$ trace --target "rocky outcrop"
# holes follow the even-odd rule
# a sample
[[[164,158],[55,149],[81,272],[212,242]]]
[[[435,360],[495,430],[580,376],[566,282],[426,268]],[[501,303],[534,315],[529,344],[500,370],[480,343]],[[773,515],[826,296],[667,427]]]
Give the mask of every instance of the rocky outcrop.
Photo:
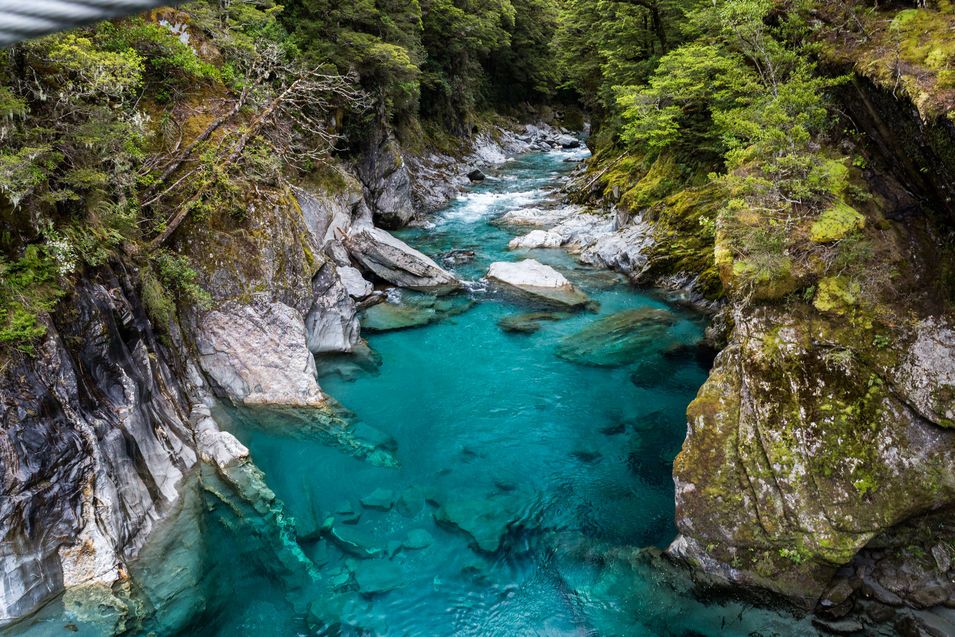
[[[178,485],[197,461],[190,422],[190,388],[183,372],[170,366],[166,351],[158,343],[129,282],[109,274],[99,283],[81,282],[69,302],[70,311],[51,324],[35,358],[13,361],[3,370],[0,391],[0,453],[2,460],[0,512],[0,624],[25,615],[67,587],[104,588],[125,577],[125,563],[136,555],[155,523],[178,501]]]
[[[506,291],[517,294],[535,302],[562,307],[577,308],[586,306],[590,301],[586,295],[575,287],[558,271],[533,259],[527,259],[517,262],[498,262],[492,263],[486,276],[491,283]]]
[[[380,137],[364,155],[358,166],[358,172],[365,189],[365,197],[373,214],[375,223],[383,228],[394,229],[407,225],[415,216],[411,195],[412,182],[407,166],[396,141],[386,132],[380,132]],[[378,130],[387,131],[387,126],[379,126]]]
[[[936,414],[934,403],[921,400],[924,396],[947,397],[951,391],[950,374],[955,348],[949,338],[951,328],[934,320],[918,324],[895,344],[871,335],[861,338],[854,327],[838,316],[808,316],[771,308],[734,313],[735,328],[729,347],[718,357],[716,366],[688,412],[688,435],[674,468],[677,491],[677,520],[681,535],[669,551],[735,583],[774,590],[812,609],[839,568],[850,561],[876,537],[904,522],[949,504],[955,496],[955,435]]]
[[[432,292],[440,294],[449,292],[459,288],[461,284],[455,276],[442,268],[430,258],[409,246],[382,229],[371,227],[357,227],[350,232],[344,243],[350,254],[358,263],[378,277],[397,286],[414,290]]]
[[[314,354],[333,352],[351,352],[360,339],[360,328],[354,298],[362,298],[371,293],[372,287],[355,268],[348,266],[337,266],[331,262],[325,264],[312,279],[312,287],[315,299],[305,319],[306,338],[308,350]]]
[[[319,406],[325,400],[316,381],[315,359],[308,348],[305,324],[295,309],[281,303],[261,298],[249,305],[230,305],[207,313],[202,317],[196,337],[200,365],[220,393],[237,404],[252,405]]]

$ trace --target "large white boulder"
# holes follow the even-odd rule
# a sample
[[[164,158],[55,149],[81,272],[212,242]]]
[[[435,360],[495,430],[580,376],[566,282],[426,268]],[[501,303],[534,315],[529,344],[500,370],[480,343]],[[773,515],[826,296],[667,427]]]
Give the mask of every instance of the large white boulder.
[[[517,262],[492,262],[486,277],[490,282],[507,291],[515,292],[532,300],[546,304],[567,307],[582,307],[591,302],[586,294],[577,289],[558,271],[533,259],[527,259]]]
[[[294,309],[282,303],[260,300],[250,305],[233,304],[221,309],[208,312],[201,320],[197,335],[197,343],[200,365],[218,388],[235,403],[249,405],[316,406],[323,404],[324,398],[317,383],[315,361],[306,344],[306,329],[301,315]]]

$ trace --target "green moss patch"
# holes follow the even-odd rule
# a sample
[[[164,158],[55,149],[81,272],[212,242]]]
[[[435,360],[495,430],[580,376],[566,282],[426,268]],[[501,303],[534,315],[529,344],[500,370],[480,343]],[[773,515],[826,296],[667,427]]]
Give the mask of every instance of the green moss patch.
[[[812,224],[810,231],[811,240],[816,243],[827,243],[837,241],[842,239],[852,232],[863,228],[865,223],[865,217],[849,205],[842,202],[838,202],[822,213],[818,219]]]

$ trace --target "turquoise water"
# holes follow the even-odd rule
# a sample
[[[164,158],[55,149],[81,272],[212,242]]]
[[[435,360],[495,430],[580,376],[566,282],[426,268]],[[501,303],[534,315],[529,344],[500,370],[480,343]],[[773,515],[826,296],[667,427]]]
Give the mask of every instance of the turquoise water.
[[[530,334],[505,332],[499,320],[535,309],[487,291],[479,282],[469,286],[472,304],[458,303],[454,312],[423,327],[368,335],[378,363],[353,367],[339,360],[319,360],[321,386],[342,405],[355,435],[380,450],[379,457],[356,452],[348,440],[309,426],[307,413],[230,412],[231,429],[249,449],[265,483],[278,499],[268,507],[229,505],[229,498],[203,498],[199,514],[185,515],[162,545],[152,544],[133,576],[146,581],[162,579],[198,553],[200,561],[180,571],[196,580],[171,603],[147,589],[142,595],[157,605],[154,616],[131,632],[191,635],[264,635],[512,636],[769,635],[810,634],[808,626],[785,615],[732,600],[698,600],[692,593],[685,573],[658,555],[675,536],[671,464],[685,434],[684,409],[706,377],[706,369],[677,348],[702,338],[704,318],[628,286],[619,276],[580,266],[562,250],[540,250],[530,255],[559,269],[599,304],[599,309],[539,323],[540,330]],[[506,251],[507,240],[519,233],[487,223],[509,209],[545,204],[579,155],[557,152],[527,155],[509,163],[435,217],[434,227],[400,232],[405,240],[434,257],[453,249],[474,250],[474,261],[454,266],[461,278],[477,282],[492,261],[529,256]],[[578,364],[557,356],[558,345],[601,318],[640,308],[667,312],[650,339],[613,367]],[[54,614],[56,626],[62,635],[62,616]]]

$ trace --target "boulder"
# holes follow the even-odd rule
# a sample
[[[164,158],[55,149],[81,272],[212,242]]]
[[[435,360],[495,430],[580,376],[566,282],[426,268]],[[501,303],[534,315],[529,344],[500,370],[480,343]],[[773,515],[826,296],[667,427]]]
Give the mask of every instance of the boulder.
[[[305,319],[306,338],[309,351],[313,353],[350,352],[359,341],[359,325],[355,303],[341,279],[342,269],[331,263],[325,263],[312,279],[314,301]]]
[[[353,299],[361,299],[365,298],[371,294],[373,290],[373,285],[363,277],[361,273],[358,269],[351,266],[339,266],[338,271],[339,277],[347,292]]]
[[[394,229],[404,226],[414,218],[414,209],[412,203],[412,186],[410,173],[396,141],[388,135],[384,135],[379,132],[377,143],[372,143],[358,166],[358,171],[365,190],[366,199],[369,203],[374,217],[375,223],[385,228]],[[373,127],[376,131],[387,131],[387,126]]]
[[[623,365],[634,361],[644,352],[655,347],[666,332],[676,321],[676,317],[668,311],[650,308],[640,308],[627,310],[610,315],[594,322],[579,332],[562,339],[556,350],[558,356],[572,362],[586,365],[612,367]]]
[[[534,230],[527,234],[513,239],[508,244],[508,250],[522,249],[555,248],[560,247],[563,242],[561,235],[555,232],[542,230]]]
[[[196,335],[196,341],[201,367],[213,382],[217,390],[235,403],[253,405],[317,406],[323,404],[324,398],[316,381],[316,370],[314,358],[307,346],[305,324],[298,312],[285,304],[258,299],[251,305],[230,304],[221,309],[208,312],[200,320]]]
[[[580,140],[572,135],[566,134],[561,134],[555,141],[564,149],[573,149],[580,148],[582,144]]]
[[[558,271],[533,259],[526,259],[518,262],[498,262],[492,263],[487,274],[488,281],[508,291],[515,292],[524,297],[540,303],[561,307],[578,308],[586,306],[590,301],[586,294],[577,289]]]
[[[475,169],[468,172],[467,176],[470,181],[474,182],[478,182],[482,181],[486,179],[486,175],[479,169],[475,168]]]
[[[382,229],[371,227],[362,227],[353,230],[345,240],[345,246],[354,259],[364,268],[386,281],[400,287],[440,294],[447,293],[460,288],[461,283],[454,275],[442,268],[430,258],[401,241]]]
[[[361,503],[363,507],[383,511],[387,511],[391,510],[395,503],[397,498],[396,494],[390,490],[382,488],[378,488],[369,495],[361,499]]]
[[[515,226],[551,227],[556,225],[576,214],[580,211],[580,207],[571,205],[554,208],[527,207],[509,211],[494,220],[494,225]]]
[[[463,295],[440,298],[429,295],[410,292],[404,292],[396,299],[374,305],[364,310],[361,315],[361,325],[369,332],[382,332],[424,326],[464,312],[471,308],[475,302]]]
[[[505,317],[498,321],[498,325],[503,331],[524,334],[536,333],[540,328],[541,322],[548,321],[557,321],[568,317],[568,314],[552,312],[533,312],[509,316]]]

